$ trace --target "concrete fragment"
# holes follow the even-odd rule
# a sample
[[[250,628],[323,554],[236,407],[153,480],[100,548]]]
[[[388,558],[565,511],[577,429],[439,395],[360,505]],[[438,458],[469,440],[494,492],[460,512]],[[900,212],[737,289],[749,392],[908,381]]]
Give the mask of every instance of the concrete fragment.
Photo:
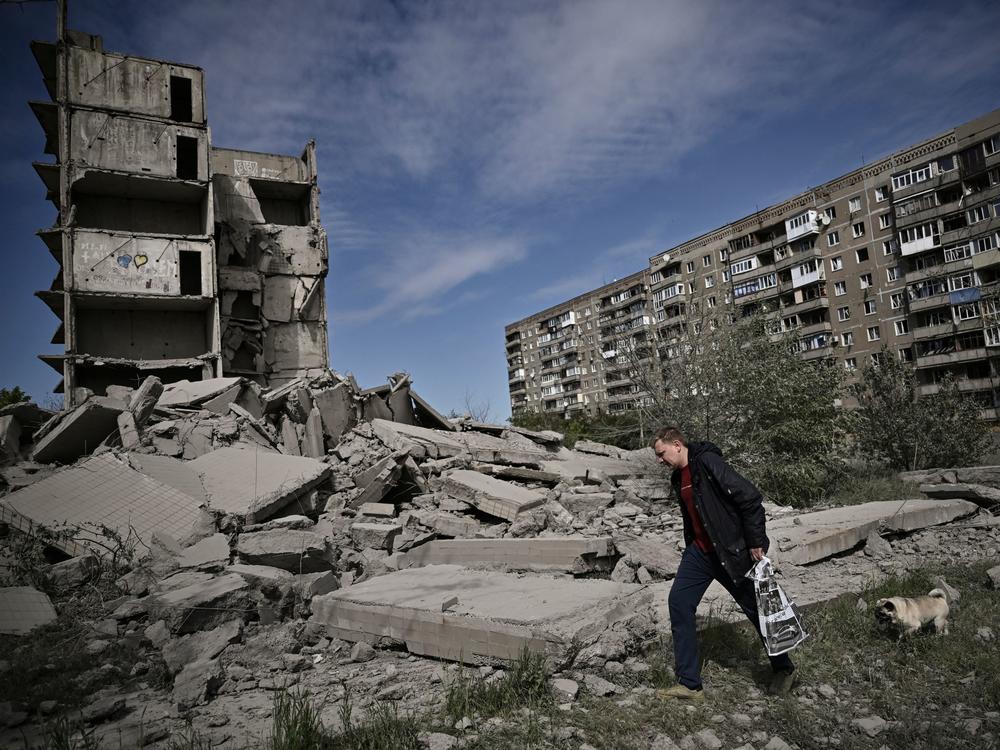
[[[283,415],[281,419],[281,439],[286,453],[290,455],[297,456],[302,455],[299,437],[295,425],[287,415]]]
[[[274,530],[241,534],[236,545],[236,551],[241,563],[272,566],[296,573],[325,571],[331,568],[333,556],[325,537],[312,531],[278,529]]]
[[[314,405],[320,412],[322,425],[324,433],[330,440],[332,444],[336,444],[347,431],[357,423],[352,394],[346,383],[339,383],[333,388],[313,392]]]
[[[584,683],[589,691],[593,694],[599,696],[607,696],[625,692],[625,689],[597,675],[587,673],[584,678]]]
[[[461,538],[473,537],[483,529],[482,524],[473,518],[460,516],[444,512],[432,512],[428,513],[421,513],[417,516],[424,525],[443,535]]]
[[[986,574],[994,590],[1000,590],[1000,564],[987,570]]]
[[[152,619],[163,619],[171,632],[178,634],[190,633],[215,627],[231,619],[244,619],[253,607],[249,586],[242,576],[230,573],[215,578],[159,593],[149,595],[143,602]]]
[[[199,404],[221,395],[240,383],[242,379],[238,377],[228,377],[195,381],[181,380],[164,386],[163,391],[157,402],[157,407],[187,407]]]
[[[876,557],[884,557],[892,554],[892,549],[891,544],[887,541],[876,531],[872,530],[868,535],[866,539],[864,551],[866,555]]]
[[[412,425],[404,425],[381,419],[376,419],[371,422],[371,427],[382,442],[392,450],[407,452],[417,458],[428,457],[432,459],[438,459],[461,455],[467,453],[466,447],[451,434]]]
[[[573,451],[616,458],[619,458],[622,450],[614,446],[604,444],[593,441],[581,439],[576,441],[573,447]]]
[[[362,492],[350,502],[350,507],[359,507],[364,504],[378,502],[386,495],[389,490],[396,485],[402,472],[402,467],[397,456],[393,454],[382,459],[356,477],[355,482],[358,487],[362,488]]]
[[[600,580],[558,580],[541,576],[520,577],[506,574],[468,570],[449,564],[389,573],[312,600],[312,622],[324,625],[329,633],[353,642],[385,637],[404,642],[412,653],[456,660],[496,659],[515,660],[524,648],[558,658],[568,657],[570,647],[587,649],[608,636],[634,630],[637,637],[652,625],[652,592],[645,587],[624,585]],[[441,613],[442,592],[459,595],[460,603],[448,612]]]
[[[1000,502],[1000,488],[992,487],[980,484],[970,483],[947,483],[945,484],[920,484],[920,491],[931,498],[959,498],[969,500],[983,507],[991,507]]]
[[[908,531],[948,522],[976,512],[979,508],[975,504],[962,500],[907,499],[901,503],[896,501],[873,502],[776,519],[768,524],[768,533],[772,540],[772,547],[768,554],[772,559],[800,564],[806,564],[854,548],[867,538],[873,530]]]
[[[359,548],[371,548],[391,551],[393,540],[402,532],[402,528],[399,524],[355,523],[350,526],[350,533],[353,541]]]
[[[125,708],[126,704],[125,699],[117,696],[111,696],[99,699],[89,704],[80,711],[79,718],[84,722],[88,724],[93,724],[103,721],[112,717]]]
[[[57,615],[48,595],[29,586],[0,588],[0,634],[26,635],[36,628],[54,621]]]
[[[448,475],[444,481],[444,487],[451,495],[472,505],[485,513],[513,522],[519,513],[544,503],[545,497],[540,493],[470,470],[457,470]]]
[[[194,707],[208,702],[211,697],[217,692],[225,680],[225,673],[217,658],[187,663],[175,678],[171,697],[180,712],[187,711]]]
[[[573,680],[562,678],[556,678],[551,681],[551,685],[558,697],[562,699],[562,702],[571,701],[575,700],[579,691],[579,684]]]
[[[218,533],[203,539],[189,547],[185,548],[178,560],[179,568],[195,568],[209,570],[218,570],[228,565],[230,554],[229,542],[225,534]]]
[[[95,395],[79,406],[64,415],[57,425],[36,442],[32,455],[32,460],[44,463],[52,462],[69,463],[97,448],[107,437],[118,429],[117,417],[125,408],[119,401]]]
[[[16,460],[20,454],[21,428],[19,423],[13,415],[0,416],[0,459]]]
[[[359,508],[359,513],[363,515],[393,518],[396,514],[396,506],[388,503],[364,503]]]
[[[159,378],[155,376],[147,376],[137,389],[132,393],[128,402],[128,412],[133,416],[135,424],[138,428],[142,428],[153,412],[163,391],[164,387]]]
[[[241,642],[243,637],[243,622],[239,620],[231,620],[211,630],[188,634],[171,640],[162,647],[162,658],[171,672],[175,674],[182,670],[185,665],[197,661],[213,659],[221,654],[229,645]]]
[[[303,453],[308,456],[318,458],[325,455],[325,451],[321,415],[319,409],[315,406],[311,408],[305,424],[305,438],[303,442]]]
[[[134,417],[130,412],[126,411],[118,415],[117,420],[119,439],[122,447],[126,450],[130,450],[139,445],[141,441],[141,438]]]
[[[428,565],[450,564],[467,566],[487,564],[516,570],[555,571],[583,573],[610,568],[615,550],[610,538],[567,537],[523,539],[461,539],[432,541],[414,548],[405,554],[403,567],[420,567]]]
[[[207,454],[191,462],[191,467],[199,473],[212,509],[243,516],[251,522],[261,521],[318,485],[329,476],[332,467],[313,458],[290,456],[258,450],[226,447]]]
[[[312,597],[329,593],[336,590],[340,587],[340,578],[336,572],[331,570],[322,572],[298,574],[294,576],[293,587],[303,598],[307,599]]]
[[[613,537],[614,543],[619,552],[626,556],[630,562],[643,567],[648,571],[662,578],[672,578],[675,574],[680,561],[680,553],[677,549],[675,541],[665,535],[645,534],[641,537],[621,536],[617,535]]]
[[[95,524],[101,524],[118,531],[125,538],[132,530],[148,548],[154,531],[161,531],[176,539],[187,539],[201,525],[201,516],[196,499],[132,469],[112,454],[106,453],[86,460],[3,498],[3,504],[35,523],[54,528],[69,527],[80,530],[76,536],[84,545],[104,539]],[[95,551],[103,554],[104,548],[95,545]],[[72,554],[79,554],[73,550],[66,550]]]
[[[51,565],[46,568],[44,572],[45,577],[49,584],[55,588],[65,590],[76,588],[97,578],[100,573],[100,562],[97,555],[86,553]]]

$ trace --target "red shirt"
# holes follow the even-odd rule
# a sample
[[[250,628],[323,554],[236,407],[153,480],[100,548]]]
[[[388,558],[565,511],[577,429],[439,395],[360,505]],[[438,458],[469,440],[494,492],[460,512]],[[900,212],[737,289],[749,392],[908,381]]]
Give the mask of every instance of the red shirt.
[[[689,464],[681,468],[680,481],[681,498],[689,520],[694,536],[694,544],[704,552],[709,553],[714,549],[695,505],[693,488]]]

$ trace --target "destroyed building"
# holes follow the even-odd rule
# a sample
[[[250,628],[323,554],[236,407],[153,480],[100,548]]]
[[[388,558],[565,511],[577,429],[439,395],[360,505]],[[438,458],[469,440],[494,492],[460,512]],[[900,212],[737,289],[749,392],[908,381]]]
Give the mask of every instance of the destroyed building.
[[[320,375],[329,363],[324,285],[328,262],[326,235],[319,221],[316,150],[311,141],[300,157],[214,148],[207,119],[204,71],[194,66],[104,51],[101,37],[62,29],[57,42],[34,41],[31,46],[51,100],[30,103],[45,133],[44,152],[55,159],[34,164],[58,213],[53,226],[38,233],[60,266],[50,289],[36,293],[61,321],[51,343],[64,345],[64,353],[40,356],[63,377],[55,391],[64,393],[67,407],[81,403],[88,391],[104,396],[111,385],[135,386],[150,374],[167,383],[239,375],[266,386],[278,386],[301,376]]]

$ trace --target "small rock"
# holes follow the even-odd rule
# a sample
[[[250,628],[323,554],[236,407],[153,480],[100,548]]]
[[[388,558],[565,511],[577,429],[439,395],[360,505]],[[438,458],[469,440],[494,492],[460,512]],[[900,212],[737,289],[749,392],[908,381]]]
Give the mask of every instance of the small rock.
[[[50,715],[58,708],[58,702],[54,700],[46,700],[40,702],[38,707],[39,711],[42,715]]]
[[[352,648],[350,654],[350,661],[357,663],[366,662],[374,658],[376,654],[374,648],[369,644],[359,640]]]
[[[876,530],[872,530],[868,535],[864,549],[864,554],[873,557],[883,557],[890,556],[893,552],[891,544],[883,538]]]
[[[856,604],[856,610],[860,612],[866,612],[868,608],[868,605],[864,598],[859,598]]]
[[[591,693],[598,696],[605,696],[625,692],[622,688],[596,675],[588,674],[584,677],[584,682]]]
[[[557,699],[561,698],[565,700],[571,701],[575,700],[579,690],[579,684],[573,680],[562,678],[557,678],[552,680],[551,684],[553,689],[557,694]]]
[[[624,673],[624,666],[621,662],[610,660],[605,663],[605,670],[610,674],[614,674],[616,675]]]
[[[827,684],[822,684],[818,686],[817,691],[824,697],[828,699],[833,699],[836,695],[836,690],[831,686]]]
[[[770,740],[764,747],[764,750],[792,750],[791,746],[779,736],[775,735]]]
[[[977,629],[975,635],[976,639],[986,642],[991,642],[994,638],[994,632],[990,627],[986,626]]]
[[[459,720],[455,723],[454,728],[460,731],[465,731],[472,728],[474,725],[473,721],[466,715]]]
[[[627,560],[624,556],[618,562],[612,572],[610,577],[612,581],[623,583],[631,583],[635,582],[636,578],[635,570],[628,564]]]
[[[851,721],[851,726],[866,734],[869,738],[874,738],[887,728],[887,722],[879,716],[870,716],[865,718],[855,719]]]
[[[679,746],[668,736],[664,734],[657,734],[654,738],[649,750],[680,750]]]
[[[653,579],[650,573],[644,566],[640,566],[636,572],[636,576],[640,584],[646,584],[651,583]]]
[[[285,670],[289,672],[298,672],[313,668],[313,661],[307,656],[300,654],[293,654],[287,653],[282,655],[282,662]]]
[[[458,742],[458,738],[451,735],[439,732],[423,733],[418,738],[422,746],[427,748],[427,750],[451,750]]]
[[[126,703],[124,698],[116,697],[107,697],[96,701],[83,708],[80,714],[80,718],[87,723],[96,723],[111,717],[125,707]]]
[[[989,569],[986,573],[994,589],[1000,590],[1000,564],[994,567]]]
[[[707,750],[720,750],[723,746],[723,742],[718,737],[713,730],[705,728],[699,731],[694,734],[694,738],[699,745]]]
[[[740,713],[735,713],[729,717],[733,724],[740,727],[749,727],[752,723],[752,718],[748,714]]]

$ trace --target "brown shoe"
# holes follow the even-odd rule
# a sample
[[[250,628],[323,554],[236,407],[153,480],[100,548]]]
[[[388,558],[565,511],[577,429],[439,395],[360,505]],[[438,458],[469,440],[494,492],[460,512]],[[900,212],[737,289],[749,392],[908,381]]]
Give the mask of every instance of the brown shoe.
[[[678,684],[666,689],[661,689],[656,691],[657,697],[663,700],[678,700],[694,702],[704,702],[705,698],[705,693],[703,689],[694,690],[683,685]]]

